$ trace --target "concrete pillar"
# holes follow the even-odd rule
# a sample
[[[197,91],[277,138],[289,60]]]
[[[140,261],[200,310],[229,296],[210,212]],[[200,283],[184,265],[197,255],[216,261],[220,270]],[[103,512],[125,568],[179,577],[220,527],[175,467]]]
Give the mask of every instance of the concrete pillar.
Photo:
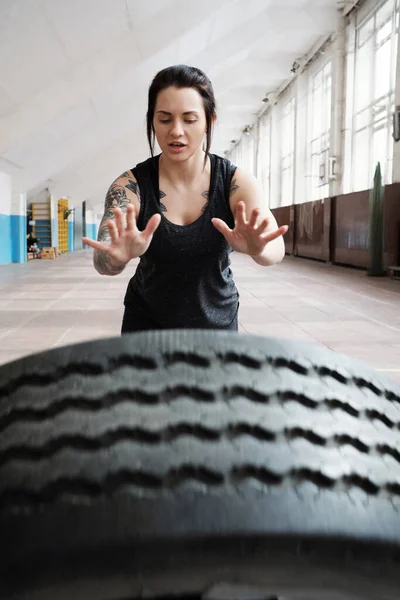
[[[1,241],[0,246],[0,264],[8,264],[12,262],[12,248],[11,225],[12,188],[12,180],[10,175],[0,171],[0,237]]]
[[[73,243],[73,247],[74,251],[82,250],[83,248],[82,238],[84,234],[83,227],[83,203],[79,203],[74,205],[74,220]]]
[[[273,150],[271,153],[270,190],[270,208],[276,208],[282,205],[281,192],[281,143],[282,139],[281,132],[281,103],[276,103],[271,109],[271,147]]]
[[[394,142],[393,163],[393,182],[400,182],[400,141]],[[397,46],[397,56],[396,73],[395,96],[395,106],[400,109],[400,39],[398,39]]]
[[[26,240],[27,230],[27,225],[26,194],[21,192],[17,189],[13,189],[13,184],[11,176],[8,173],[0,172],[0,264],[21,263],[27,261],[27,244]]]
[[[261,175],[259,171],[259,163],[260,141],[260,121],[258,118],[253,128],[254,130],[254,137],[255,141],[254,148],[254,173],[255,177],[261,181]]]
[[[345,108],[346,66],[346,18],[338,11],[336,34],[333,44],[332,63],[332,93],[331,116],[330,147],[330,156],[336,158],[336,179],[331,181],[329,187],[329,195],[332,197],[343,193],[344,171],[345,138],[346,120]]]
[[[309,196],[309,182],[307,170],[307,125],[308,95],[308,72],[306,71],[298,76],[294,84],[296,91],[295,135],[294,173],[294,186],[293,203],[302,203],[311,200]]]
[[[341,192],[346,194],[353,191],[353,179],[352,175],[353,157],[353,119],[354,99],[355,65],[355,48],[356,34],[355,27],[356,15],[354,12],[350,17],[346,17],[347,27],[345,46],[346,60],[345,59],[344,88],[344,110],[342,134],[342,159],[338,165],[340,181],[339,188]]]
[[[12,189],[11,206],[11,229],[12,251],[12,262],[23,263],[27,261],[27,244],[26,240],[27,232],[27,200],[26,193],[22,192],[17,189]]]
[[[49,196],[50,198],[50,208],[51,230],[51,246],[57,248],[58,248],[58,199],[50,192]]]

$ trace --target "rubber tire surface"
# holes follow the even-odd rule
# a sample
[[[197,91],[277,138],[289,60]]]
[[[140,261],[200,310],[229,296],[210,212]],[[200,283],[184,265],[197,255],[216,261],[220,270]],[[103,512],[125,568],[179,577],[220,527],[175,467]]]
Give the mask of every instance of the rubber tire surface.
[[[220,581],[236,577],[244,584],[268,582],[274,599],[290,587],[290,600],[312,596],[296,595],[299,590],[330,586],[342,594],[325,598],[394,598],[399,596],[400,496],[400,387],[361,363],[312,345],[228,333],[184,330],[142,333],[66,347],[22,359],[0,368],[0,598],[103,600],[140,597],[147,594],[202,593]]]

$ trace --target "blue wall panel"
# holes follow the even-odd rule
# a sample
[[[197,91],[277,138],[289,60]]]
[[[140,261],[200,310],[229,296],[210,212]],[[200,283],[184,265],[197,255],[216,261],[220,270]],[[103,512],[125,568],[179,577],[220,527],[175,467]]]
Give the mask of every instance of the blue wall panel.
[[[22,263],[27,261],[27,243],[26,239],[27,223],[27,217],[19,215],[11,215],[10,219],[10,223],[12,246],[12,262]]]
[[[27,245],[26,238],[26,217],[17,215],[8,215],[0,214],[0,264],[9,264],[13,262],[17,263],[26,262],[27,258],[27,253],[26,249]]]
[[[12,262],[12,248],[11,225],[11,219],[10,215],[0,214],[0,264],[8,264]]]
[[[96,224],[88,224],[87,222],[86,227],[86,229],[87,237],[91,239],[96,240],[97,238],[97,228]]]

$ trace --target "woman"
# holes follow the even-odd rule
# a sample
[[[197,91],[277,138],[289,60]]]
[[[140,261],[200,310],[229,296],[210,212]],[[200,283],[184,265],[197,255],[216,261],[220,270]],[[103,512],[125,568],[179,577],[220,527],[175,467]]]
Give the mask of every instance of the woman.
[[[94,266],[103,275],[116,275],[122,272],[130,260],[140,257],[140,262],[126,292],[122,333],[151,329],[190,328],[238,330],[238,292],[232,278],[229,256],[232,249],[249,255],[258,264],[267,266],[280,262],[284,255],[283,235],[287,230],[287,226],[278,228],[274,218],[264,202],[261,187],[254,177],[235,167],[227,160],[210,153],[213,126],[216,119],[216,105],[211,82],[200,69],[178,64],[163,70],[156,75],[149,89],[147,120],[147,135],[152,157],[117,178],[108,191],[105,202],[105,213],[99,229],[98,242],[85,238],[84,243],[94,248]],[[154,157],[155,137],[162,153]]]

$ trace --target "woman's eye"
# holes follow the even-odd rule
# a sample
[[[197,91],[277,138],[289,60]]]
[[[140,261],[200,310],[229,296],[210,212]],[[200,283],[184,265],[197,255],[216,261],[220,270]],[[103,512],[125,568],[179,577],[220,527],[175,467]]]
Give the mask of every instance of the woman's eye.
[[[195,120],[185,120],[186,123],[196,123],[197,121],[197,119],[193,119]],[[160,120],[160,123],[164,123],[166,124],[171,122],[171,120]]]

